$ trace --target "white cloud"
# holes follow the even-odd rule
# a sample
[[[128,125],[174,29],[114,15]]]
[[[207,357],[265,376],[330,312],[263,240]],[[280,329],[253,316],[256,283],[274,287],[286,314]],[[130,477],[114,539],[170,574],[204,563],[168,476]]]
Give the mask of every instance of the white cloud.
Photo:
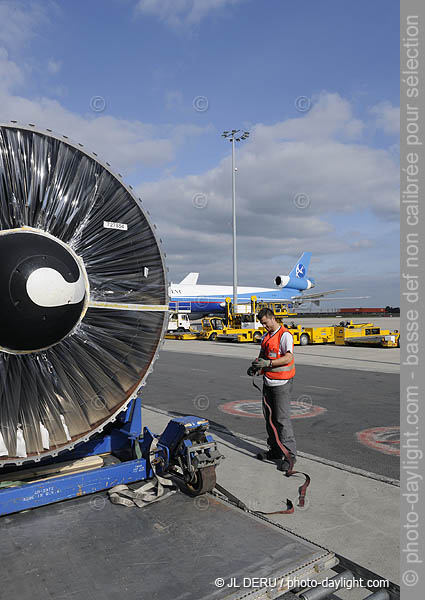
[[[139,0],[137,4],[137,10],[141,15],[154,16],[168,25],[175,28],[197,25],[204,19],[212,14],[223,13],[223,9],[229,8],[245,0]]]
[[[317,139],[317,140],[338,138],[347,139],[360,139],[365,123],[353,117],[352,108],[348,100],[342,98],[339,94],[322,92],[321,94],[313,98],[311,110],[300,117],[291,119],[269,126],[258,124],[255,129],[257,137],[264,136],[267,143],[270,137],[274,140],[289,140]]]
[[[384,101],[379,103],[370,109],[370,113],[375,117],[375,124],[377,128],[382,129],[385,133],[398,135],[400,131],[400,108],[392,105],[389,101]]]
[[[3,91],[10,90],[21,84],[24,80],[24,76],[20,67],[14,62],[9,60],[9,56],[7,50],[4,48],[0,47],[0,94],[2,89]]]
[[[209,131],[209,127],[199,127],[194,125],[156,126],[137,121],[131,121],[103,114],[99,116],[90,113],[90,103],[88,98],[88,114],[84,116],[78,115],[68,110],[57,101],[47,98],[32,100],[12,94],[3,89],[0,93],[0,103],[2,107],[2,121],[16,120],[23,123],[33,123],[40,129],[49,128],[60,134],[64,134],[74,141],[84,144],[91,151],[96,151],[99,155],[112,164],[114,169],[127,174],[142,166],[154,167],[163,166],[174,160],[178,148],[189,137],[197,136]],[[0,59],[0,81],[2,73],[2,63]],[[8,70],[9,80],[13,71]]]
[[[37,34],[37,26],[49,23],[46,9],[56,10],[54,3],[39,4],[35,2],[28,5],[23,3],[6,1],[0,2],[0,101],[2,122],[14,120],[24,124],[33,123],[39,129],[49,128],[59,134],[66,135],[72,140],[83,144],[91,151],[97,152],[99,156],[111,163],[114,169],[124,174],[128,174],[141,167],[164,167],[174,160],[177,151],[189,137],[199,136],[211,130],[211,125],[202,127],[190,124],[173,125],[154,125],[137,121],[132,121],[107,114],[107,103],[101,97],[95,101],[87,97],[87,113],[83,115],[73,113],[56,100],[46,97],[30,99],[16,93],[15,88],[24,84],[31,74],[29,70],[10,60],[6,47],[15,48],[21,47]],[[51,57],[47,63],[47,71],[53,76],[61,70],[61,63]]]
[[[2,0],[0,3],[0,44],[14,50],[26,44],[30,39],[36,35],[37,27],[48,21],[48,13],[52,10],[56,10],[56,5],[49,1],[45,2],[25,2],[17,0]]]
[[[399,169],[393,153],[353,141],[347,131],[353,122],[358,123],[358,131],[362,131],[363,123],[354,118],[349,102],[336,94],[321,94],[310,114],[267,126],[260,124],[251,127],[251,138],[237,146],[237,202],[238,248],[241,282],[269,285],[276,274],[292,264],[303,250],[311,250],[316,255],[326,256],[337,255],[345,266],[353,251],[367,253],[380,235],[391,253],[391,236],[384,236],[389,226],[396,227],[399,213]],[[231,280],[231,164],[229,155],[214,168],[200,175],[178,178],[174,177],[139,186],[138,190],[158,225],[166,247],[170,269],[176,280],[187,271],[203,269],[203,282]],[[308,206],[299,209],[295,200],[298,194],[306,194]],[[364,220],[369,230],[350,235],[354,225],[358,228]]]

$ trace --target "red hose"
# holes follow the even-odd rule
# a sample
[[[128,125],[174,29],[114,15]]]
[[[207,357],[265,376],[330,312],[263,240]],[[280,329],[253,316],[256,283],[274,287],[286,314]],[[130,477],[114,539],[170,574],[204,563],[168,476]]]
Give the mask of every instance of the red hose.
[[[268,409],[269,417],[268,421],[274,433],[276,443],[282,451],[289,464],[289,468],[285,474],[288,477],[297,474],[305,475],[305,481],[298,489],[299,494],[298,503],[298,507],[304,507],[306,491],[311,481],[311,479],[309,475],[305,473],[293,470],[294,460],[287,449],[280,440],[275,426],[272,421],[272,411],[263,394],[263,401]],[[288,514],[294,511],[291,501],[286,501],[291,504],[292,510],[288,509],[287,511],[277,511],[277,513],[267,513],[270,514]]]

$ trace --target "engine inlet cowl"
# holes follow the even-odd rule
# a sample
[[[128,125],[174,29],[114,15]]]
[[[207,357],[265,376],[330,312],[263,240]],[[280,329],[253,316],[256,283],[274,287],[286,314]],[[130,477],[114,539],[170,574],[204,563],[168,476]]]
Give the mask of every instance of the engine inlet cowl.
[[[275,285],[280,288],[286,286],[289,280],[289,277],[285,275],[277,275],[275,279]]]

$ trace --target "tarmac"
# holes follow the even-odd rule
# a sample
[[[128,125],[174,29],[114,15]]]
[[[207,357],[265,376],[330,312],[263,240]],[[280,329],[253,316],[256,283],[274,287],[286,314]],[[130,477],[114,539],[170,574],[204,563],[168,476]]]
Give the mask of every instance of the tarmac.
[[[268,517],[301,536],[351,560],[395,583],[399,583],[399,482],[395,480],[378,480],[374,474],[345,467],[337,462],[324,461],[313,456],[300,455],[295,468],[312,476],[304,509],[297,506],[298,488],[305,479],[300,476],[286,477],[272,462],[259,462],[247,448],[253,444],[265,448],[264,441],[243,435],[214,431],[214,437],[226,459],[217,467],[217,481],[240,499],[252,510],[273,511],[286,509],[286,498],[292,499],[296,511],[290,515],[275,515]],[[382,373],[398,373],[400,349],[344,347],[314,345],[295,348],[297,363],[326,367],[375,371]],[[258,354],[258,346],[199,341],[186,341],[166,340],[163,349],[169,351],[251,359]],[[144,407],[144,420],[153,431],[162,431],[172,414],[153,407]],[[362,599],[370,593],[364,590],[343,590],[340,597]],[[397,319],[383,319],[386,328],[397,329]]]
[[[295,346],[294,351],[296,358],[296,364],[335,368],[371,371],[386,373],[399,373],[400,365],[400,348],[390,348],[358,347],[315,344],[306,346]],[[192,353],[199,355],[207,355],[233,358],[237,357],[244,358],[248,361],[259,355],[259,346],[251,343],[211,342],[196,340],[165,340],[163,351]]]
[[[298,450],[328,461],[343,463],[345,468],[366,469],[377,475],[379,479],[400,479],[400,464],[398,450],[400,410],[399,377],[397,373],[382,373],[371,371],[302,365],[297,360],[296,373],[291,398],[291,410]],[[265,422],[262,414],[261,396],[262,378],[251,378],[245,373],[255,354],[248,358],[226,357],[162,351],[143,393],[143,404],[182,416],[194,414],[208,419],[212,428],[220,432],[252,437],[260,441],[265,439]],[[258,451],[258,447],[254,442],[248,449],[254,456]],[[199,342],[200,350],[211,344]],[[253,387],[254,382],[261,390]]]

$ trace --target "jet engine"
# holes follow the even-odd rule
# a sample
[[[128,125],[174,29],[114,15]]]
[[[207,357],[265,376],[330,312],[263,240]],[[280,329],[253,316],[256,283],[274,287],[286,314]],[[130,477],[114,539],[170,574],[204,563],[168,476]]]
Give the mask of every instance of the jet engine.
[[[274,281],[275,281],[275,285],[279,288],[286,287],[289,280],[289,277],[285,275],[277,275]]]
[[[167,324],[168,296],[164,260],[159,241],[139,198],[110,169],[109,165],[66,137],[13,123],[0,126],[0,464],[20,464],[56,455],[99,432],[121,412],[136,395],[152,368]]]
[[[275,284],[278,288],[287,287],[300,290],[311,289],[315,284],[313,279],[307,279],[299,277],[292,277],[284,275],[278,275],[275,279]]]

